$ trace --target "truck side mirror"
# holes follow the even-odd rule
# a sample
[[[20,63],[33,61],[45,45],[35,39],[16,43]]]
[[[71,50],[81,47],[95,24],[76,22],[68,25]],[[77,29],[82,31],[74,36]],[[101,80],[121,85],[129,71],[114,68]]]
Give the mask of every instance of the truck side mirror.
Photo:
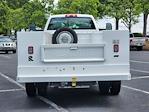
[[[112,30],[112,24],[110,23],[106,23],[106,30]]]

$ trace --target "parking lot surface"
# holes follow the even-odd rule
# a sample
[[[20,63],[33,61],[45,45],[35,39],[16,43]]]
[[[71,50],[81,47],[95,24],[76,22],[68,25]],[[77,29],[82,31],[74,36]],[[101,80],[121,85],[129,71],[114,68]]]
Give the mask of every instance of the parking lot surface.
[[[99,95],[97,87],[81,89],[63,89],[65,88],[58,89],[54,88],[50,89],[48,89],[48,97],[44,98],[44,97],[37,96],[36,98],[28,98],[24,90],[24,86],[16,82],[17,66],[17,54],[5,54],[1,53],[0,56],[0,112],[149,112],[149,57],[149,52],[147,51],[131,51],[130,54],[130,68],[132,76],[132,80],[128,81],[124,81],[122,82],[122,86],[120,94],[117,96],[105,96]]]

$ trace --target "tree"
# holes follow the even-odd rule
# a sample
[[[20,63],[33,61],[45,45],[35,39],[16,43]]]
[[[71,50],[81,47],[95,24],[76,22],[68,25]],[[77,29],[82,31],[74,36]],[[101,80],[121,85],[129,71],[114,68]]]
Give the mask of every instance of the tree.
[[[52,12],[54,6],[53,1],[55,0],[0,0],[0,32],[4,32],[5,30],[5,34],[8,31],[14,30],[17,31],[23,28],[27,29],[32,24],[34,24],[39,27],[42,28],[44,27],[46,20],[46,16],[47,12],[48,14]]]
[[[41,2],[44,8],[45,8],[45,12],[49,14],[51,14],[53,10],[54,6],[54,0],[41,0]]]
[[[98,12],[97,7],[98,9],[99,1],[97,0],[60,0],[58,3],[58,4],[57,8],[53,11],[53,13],[58,14],[62,14],[67,13],[65,14],[70,13],[76,13],[87,14],[91,14],[95,17],[99,16],[98,15]]]
[[[108,11],[107,10],[107,1],[105,0],[99,0],[100,4],[99,4],[97,9],[99,14],[100,19],[101,18],[105,16],[106,16]]]
[[[23,9],[21,8],[17,8],[19,9],[10,9],[7,20],[8,25],[7,28],[9,30],[13,30],[17,31],[25,27],[24,18],[23,19],[24,14],[23,13]]]
[[[119,23],[120,19],[124,16],[125,9],[124,8],[125,0],[120,0],[122,1],[118,0],[99,0],[102,4],[100,7],[102,8],[99,8],[99,12],[103,14],[101,15],[105,15],[115,18],[115,24],[116,28],[114,29],[118,30],[119,28]]]
[[[138,21],[138,17],[140,16],[141,10],[140,0],[128,0],[124,1],[126,2],[124,6],[125,10],[124,15],[126,15],[122,17],[122,21],[124,24],[129,30],[130,33],[131,31],[131,29],[132,25],[137,23]]]
[[[0,32],[2,33],[4,33],[2,32],[7,33],[7,26],[6,28],[7,24],[7,18],[9,11],[9,7],[7,6],[8,5],[2,2],[0,2]]]
[[[7,4],[11,9],[15,9],[20,8],[26,3],[30,0],[2,0],[6,2],[4,3],[8,3]]]
[[[58,4],[55,10],[53,10],[53,13],[56,14],[62,14],[75,13],[71,8],[71,7],[73,0],[59,0]]]
[[[28,28],[31,24],[35,24],[37,26],[41,28],[43,28],[43,25],[44,27],[46,21],[45,12],[45,8],[39,0],[33,0],[27,3],[23,6],[24,20],[25,24],[25,28]]]
[[[89,14],[93,15],[94,17],[98,17],[98,12],[97,7],[98,9],[99,1],[97,0],[74,0],[71,5],[71,9],[75,11],[76,13]]]
[[[141,2],[142,6],[143,18],[143,35],[146,36],[147,26],[147,21],[149,13],[149,0],[142,0]]]

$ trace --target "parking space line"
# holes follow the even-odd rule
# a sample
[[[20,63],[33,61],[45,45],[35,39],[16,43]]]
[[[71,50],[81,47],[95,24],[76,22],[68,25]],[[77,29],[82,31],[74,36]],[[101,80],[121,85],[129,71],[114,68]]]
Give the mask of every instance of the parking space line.
[[[25,89],[9,89],[7,90],[0,90],[0,93],[9,92],[21,91]]]
[[[130,62],[138,63],[149,64],[149,62],[139,61],[134,60],[130,60]]]
[[[149,78],[149,76],[144,76],[140,77],[133,77],[130,79],[144,79]]]
[[[65,109],[60,106],[59,106],[53,102],[52,102],[48,99],[44,97],[40,96],[37,96],[40,100],[51,106],[57,110],[59,112],[69,112],[69,111]]]
[[[11,57],[9,56],[4,55],[0,55],[0,57],[5,57],[3,58],[11,59]]]
[[[130,71],[141,72],[141,73],[145,73],[149,74],[149,71],[146,71],[134,69],[130,69]]]
[[[122,86],[122,87],[135,91],[143,93],[149,95],[149,92],[147,91],[135,88],[123,85]]]
[[[69,111],[59,106],[53,102],[41,96],[37,96],[37,98],[49,105],[51,106],[59,112],[69,112]],[[0,76],[4,77],[4,78],[13,83],[17,85],[23,89],[17,89],[20,90],[25,90],[25,87],[16,81],[3,74],[0,72]],[[1,90],[2,92],[6,91],[10,91],[8,90]],[[13,90],[9,90],[12,91],[18,91],[15,89]]]
[[[24,86],[20,84],[16,81],[3,74],[0,72],[0,76],[1,76],[6,79],[12,83],[13,83],[17,85],[23,89],[25,89],[25,87]]]

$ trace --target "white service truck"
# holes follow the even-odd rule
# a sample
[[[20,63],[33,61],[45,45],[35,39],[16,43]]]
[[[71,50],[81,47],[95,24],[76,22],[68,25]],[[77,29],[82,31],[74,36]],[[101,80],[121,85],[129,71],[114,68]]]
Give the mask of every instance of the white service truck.
[[[63,14],[61,15],[56,15],[50,16],[45,26],[44,31],[18,32],[18,54],[17,81],[21,83],[25,83],[26,90],[27,96],[32,97],[38,95],[46,95],[46,91],[49,84],[50,87],[78,87],[86,85],[90,86],[94,85],[98,85],[101,94],[105,94],[118,95],[120,91],[121,85],[121,80],[129,80],[131,79],[129,59],[129,31],[115,31],[109,30],[99,31],[95,20],[92,15],[78,14]]]
[[[147,37],[144,37],[143,34],[139,33],[130,33],[130,48],[135,48],[138,50],[136,51],[140,51],[144,48],[142,47],[145,46],[145,43],[147,39]]]

